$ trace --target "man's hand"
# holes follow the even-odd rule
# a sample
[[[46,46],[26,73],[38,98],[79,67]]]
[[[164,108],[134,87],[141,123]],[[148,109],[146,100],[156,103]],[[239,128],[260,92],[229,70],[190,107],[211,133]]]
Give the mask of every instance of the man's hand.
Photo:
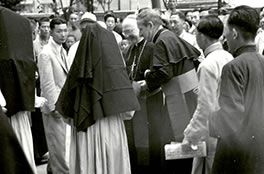
[[[141,90],[146,90],[147,88],[147,84],[145,80],[140,80],[142,81],[137,81],[140,85],[141,86]]]
[[[43,97],[41,97],[35,96],[35,108],[40,108],[44,106],[44,105],[47,101],[47,99]]]
[[[198,144],[198,142],[202,141],[199,136],[192,135],[194,136],[189,135],[185,135],[183,140],[182,143],[185,144],[189,144],[190,146],[193,145],[194,145],[194,146]]]
[[[63,117],[61,115],[58,111],[54,110],[52,112],[51,110],[51,114],[54,118],[58,118],[58,119]]]
[[[2,107],[2,110],[5,114],[7,111],[7,109],[3,106],[0,106],[1,107]]]
[[[132,84],[133,89],[137,97],[138,95],[139,97],[139,95],[141,91],[141,87],[139,83],[135,81],[133,81]]]
[[[190,142],[187,138],[184,138],[182,142],[182,144],[183,150],[187,150],[186,151],[190,148],[193,150],[197,150],[198,148],[198,143],[199,141],[194,142]]]

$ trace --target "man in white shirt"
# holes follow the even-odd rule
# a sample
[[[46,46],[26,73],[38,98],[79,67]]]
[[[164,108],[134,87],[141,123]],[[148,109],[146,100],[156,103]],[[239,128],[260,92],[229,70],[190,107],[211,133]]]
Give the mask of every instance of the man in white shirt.
[[[220,19],[216,16],[210,16],[212,15],[203,17],[197,27],[197,33],[196,38],[199,46],[204,52],[205,58],[203,62],[199,65],[198,72],[199,83],[198,88],[198,97],[197,106],[192,118],[190,122],[186,128],[184,132],[184,138],[183,143],[195,145],[200,141],[206,141],[207,147],[207,156],[204,158],[194,158],[192,172],[192,174],[202,174],[204,170],[206,174],[211,173],[211,170],[215,152],[216,143],[216,139],[209,137],[208,127],[207,123],[210,115],[219,108],[218,102],[221,74],[222,69],[224,65],[233,59],[232,55],[226,51],[224,51],[220,42],[219,43],[219,39],[223,32],[223,24]]]
[[[186,18],[184,14],[180,11],[176,11],[171,14],[170,21],[171,28],[173,32],[181,38],[186,41],[190,44],[196,48],[201,52],[201,57],[200,55],[198,59],[200,63],[201,62],[204,58],[203,52],[197,43],[195,36],[195,35],[185,31],[184,26],[185,21],[186,23]]]
[[[39,25],[39,35],[37,35],[37,36],[33,43],[34,49],[34,53],[36,57],[36,59],[43,48],[43,46],[47,44],[49,40],[50,36],[50,21],[48,17],[44,17],[40,19],[38,23]]]
[[[256,48],[257,46],[257,51],[261,54],[263,54],[264,52],[264,16],[260,21],[260,27],[255,38]]]
[[[199,47],[196,41],[195,35],[189,33],[184,30],[185,16],[181,11],[176,11],[178,12],[173,12],[170,17],[170,23],[172,31],[177,35],[189,43],[193,46],[197,48],[199,48]]]

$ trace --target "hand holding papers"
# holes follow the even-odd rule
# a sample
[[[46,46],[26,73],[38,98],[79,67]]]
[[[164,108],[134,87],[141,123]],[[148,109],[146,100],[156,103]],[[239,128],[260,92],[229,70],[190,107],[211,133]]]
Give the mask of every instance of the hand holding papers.
[[[175,142],[177,143],[173,143],[165,145],[165,159],[168,160],[181,159],[197,157],[202,157],[206,156],[206,143],[204,142],[200,142],[196,145],[192,145],[188,144],[179,143]]]

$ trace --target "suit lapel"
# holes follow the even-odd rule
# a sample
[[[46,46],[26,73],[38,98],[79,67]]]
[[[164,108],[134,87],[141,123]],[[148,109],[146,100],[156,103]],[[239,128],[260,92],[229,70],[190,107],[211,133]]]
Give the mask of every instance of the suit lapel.
[[[53,50],[53,51],[55,55],[56,60],[57,60],[67,75],[68,71],[68,70],[65,64],[62,59],[60,52],[60,51],[57,50],[55,45],[52,46]],[[65,57],[66,59],[67,61],[67,57]]]

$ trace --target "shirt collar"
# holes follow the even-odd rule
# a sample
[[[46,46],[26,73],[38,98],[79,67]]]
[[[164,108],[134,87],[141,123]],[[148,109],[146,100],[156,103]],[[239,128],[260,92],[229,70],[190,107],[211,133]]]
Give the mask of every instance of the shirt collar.
[[[42,40],[39,34],[36,38],[36,41],[37,39],[42,46],[43,46],[47,44],[49,42],[50,36],[49,39],[45,40]]]
[[[237,57],[242,54],[246,52],[256,52],[256,45],[244,45],[246,46],[242,46],[235,50],[233,54],[234,57]]]
[[[222,50],[223,49],[222,45],[219,41],[215,43],[214,43],[205,49],[204,53],[205,57],[209,56],[207,55],[214,51],[218,50]]]
[[[155,33],[152,38],[152,41],[155,43],[156,40],[159,35],[164,29],[162,25],[160,26],[159,27],[157,31],[155,31]]]
[[[178,36],[180,37],[184,37],[184,34],[185,36],[187,32],[183,29],[182,33]]]

